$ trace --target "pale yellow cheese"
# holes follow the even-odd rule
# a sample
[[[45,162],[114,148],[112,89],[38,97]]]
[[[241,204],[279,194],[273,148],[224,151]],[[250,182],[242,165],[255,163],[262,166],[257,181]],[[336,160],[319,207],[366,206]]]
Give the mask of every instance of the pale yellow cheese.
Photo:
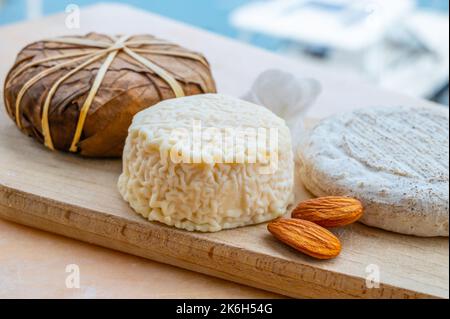
[[[186,230],[210,232],[268,221],[284,214],[293,197],[293,156],[289,130],[284,121],[263,107],[223,95],[209,94],[164,101],[136,115],[130,128],[123,155],[123,171],[118,181],[119,190],[123,197],[137,213],[152,221],[157,221]],[[194,142],[200,131],[201,148]],[[241,135],[245,131],[249,135]]]

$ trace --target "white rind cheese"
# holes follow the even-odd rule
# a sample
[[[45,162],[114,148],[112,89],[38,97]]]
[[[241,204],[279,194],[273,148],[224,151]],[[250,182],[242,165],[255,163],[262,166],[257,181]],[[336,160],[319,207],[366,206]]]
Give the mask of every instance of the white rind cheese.
[[[148,219],[191,231],[213,232],[225,229],[264,222],[283,215],[293,198],[293,183],[294,163],[289,131],[284,121],[263,107],[222,95],[208,94],[164,101],[139,113],[134,117],[125,146],[123,157],[123,170],[118,183],[120,193],[136,212]],[[220,160],[220,156],[231,150],[225,146],[220,145],[218,140],[211,139],[209,146],[200,152],[193,147],[188,147],[173,135],[174,130],[192,132],[194,121],[201,124],[202,129],[213,127],[223,134],[230,129],[262,128],[269,129],[274,127],[277,131],[277,146],[267,143],[257,150],[259,154],[275,151],[278,158],[276,170],[270,173],[260,169],[267,168],[267,162],[253,162],[244,156],[244,161],[236,163]],[[185,151],[191,159],[199,155],[201,160],[195,163],[174,161],[171,156],[174,149],[178,151]],[[235,151],[243,156],[251,151],[245,143]]]
[[[321,122],[311,131],[299,151],[300,165],[300,176],[305,186],[316,196],[335,195],[353,196],[361,200],[365,206],[365,214],[361,221],[365,224],[400,233],[422,236],[449,236],[449,121],[448,110],[436,108],[415,108],[393,107],[366,109],[332,117]]]

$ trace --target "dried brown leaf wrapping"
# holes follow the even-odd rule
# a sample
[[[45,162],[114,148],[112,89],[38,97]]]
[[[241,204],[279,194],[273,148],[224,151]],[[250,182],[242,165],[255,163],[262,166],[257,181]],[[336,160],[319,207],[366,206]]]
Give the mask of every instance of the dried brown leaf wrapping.
[[[168,84],[157,75],[122,52],[120,51],[108,70],[89,110],[78,147],[81,155],[95,157],[117,157],[121,156],[128,128],[134,115],[139,111],[166,99],[174,98],[175,94]],[[49,118],[50,130],[55,149],[68,151],[74,135],[80,111],[104,58],[86,67],[69,78],[57,89],[49,108]],[[9,82],[9,77],[19,68],[27,63],[60,54],[88,51],[93,48],[68,44],[38,41],[29,45],[19,53],[15,63],[5,80],[4,97],[7,111],[11,118],[15,118],[15,103],[19,91],[29,79],[40,72],[68,59],[47,62],[31,67]],[[210,68],[197,60],[181,57],[141,53],[146,58],[169,72],[182,87],[186,96],[205,93],[215,93],[216,89]],[[53,83],[81,63],[74,63],[40,80],[29,89],[22,99],[21,110],[22,131],[43,143],[43,137],[41,120],[44,101]],[[133,48],[193,53],[200,57],[203,56],[171,43],[167,44],[138,45]],[[104,41],[110,39],[105,35],[91,33],[81,38]],[[154,40],[152,35],[132,36],[129,41]]]

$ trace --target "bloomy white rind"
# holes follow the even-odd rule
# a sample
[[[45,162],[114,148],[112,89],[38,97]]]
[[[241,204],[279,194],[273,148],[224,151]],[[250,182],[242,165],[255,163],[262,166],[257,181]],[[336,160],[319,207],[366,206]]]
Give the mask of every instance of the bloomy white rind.
[[[365,207],[365,214],[361,220],[364,224],[400,233],[426,237],[441,236],[449,236],[449,194],[448,171],[448,112],[436,109],[378,108],[369,110],[362,110],[347,114],[332,117],[321,122],[314,128],[306,139],[303,146],[299,151],[299,161],[298,165],[300,178],[307,189],[317,196],[336,195],[350,196],[360,199]],[[440,163],[429,178],[418,177],[407,173],[408,166],[404,172],[402,167],[394,163],[390,166],[395,168],[390,171],[374,169],[374,164],[378,163],[376,159],[371,159],[366,163],[349,155],[345,142],[345,128],[352,125],[355,118],[364,118],[368,121],[366,129],[370,130],[374,122],[368,123],[375,118],[391,118],[398,117],[413,123],[421,117],[431,118],[442,127],[442,131],[434,132],[440,136],[423,136],[427,139],[424,145],[429,148],[433,148],[433,156],[438,158]],[[383,163],[384,158],[379,158],[380,167],[389,167],[389,162]],[[414,154],[414,156],[422,156],[425,160],[429,154]],[[425,122],[421,125],[429,125]]]
[[[165,101],[139,113],[135,116],[126,141],[123,158],[123,171],[118,182],[119,191],[123,197],[137,213],[148,219],[191,231],[211,232],[264,222],[283,215],[293,199],[293,156],[289,130],[283,121],[265,108],[223,95],[202,95]],[[192,119],[201,120],[203,126],[225,127],[274,127],[278,129],[278,169],[272,174],[261,174],[259,170],[261,163],[235,163],[231,164],[217,163],[175,163],[168,158],[169,151],[174,142],[169,137],[173,127],[191,129]]]

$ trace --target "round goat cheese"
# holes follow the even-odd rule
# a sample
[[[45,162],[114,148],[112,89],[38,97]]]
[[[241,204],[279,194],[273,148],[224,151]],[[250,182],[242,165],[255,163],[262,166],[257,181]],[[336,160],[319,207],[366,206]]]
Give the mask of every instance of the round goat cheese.
[[[361,221],[368,225],[400,233],[427,237],[429,236],[449,236],[449,120],[448,109],[428,108],[385,107],[359,110],[354,112],[331,117],[320,122],[303,141],[303,146],[299,149],[300,167],[299,173],[304,186],[317,196],[332,195],[340,195],[356,197],[364,203],[365,213]]]
[[[137,114],[129,130],[123,154],[123,170],[118,183],[120,193],[136,212],[148,219],[191,231],[211,232],[268,221],[284,214],[293,200],[294,162],[289,130],[284,121],[266,108],[224,95],[207,94],[164,101]]]

